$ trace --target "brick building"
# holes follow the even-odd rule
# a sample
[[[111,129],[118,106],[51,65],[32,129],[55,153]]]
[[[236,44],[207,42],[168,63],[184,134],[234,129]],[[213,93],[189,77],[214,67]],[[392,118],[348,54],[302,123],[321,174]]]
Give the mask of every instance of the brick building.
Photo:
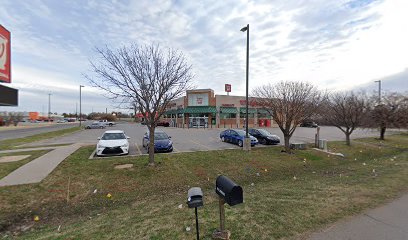
[[[171,126],[182,127],[225,127],[240,128],[245,125],[246,101],[244,96],[215,95],[213,89],[198,89],[186,91],[186,95],[175,100],[170,103],[164,115],[164,120],[169,121]],[[269,113],[260,106],[259,106],[255,100],[250,98],[248,110],[249,126],[254,127],[271,126],[272,122],[272,119]]]

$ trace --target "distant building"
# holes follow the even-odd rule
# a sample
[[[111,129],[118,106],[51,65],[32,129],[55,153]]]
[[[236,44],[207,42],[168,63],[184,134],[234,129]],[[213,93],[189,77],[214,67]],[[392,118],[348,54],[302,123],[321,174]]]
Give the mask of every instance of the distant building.
[[[169,121],[172,127],[224,127],[241,128],[245,126],[246,101],[245,96],[215,95],[213,89],[198,89],[186,91],[186,96],[181,97],[171,102],[164,113],[164,120]],[[272,118],[268,112],[258,105],[256,99],[249,98],[248,116],[249,120],[248,123],[250,127],[272,126]]]

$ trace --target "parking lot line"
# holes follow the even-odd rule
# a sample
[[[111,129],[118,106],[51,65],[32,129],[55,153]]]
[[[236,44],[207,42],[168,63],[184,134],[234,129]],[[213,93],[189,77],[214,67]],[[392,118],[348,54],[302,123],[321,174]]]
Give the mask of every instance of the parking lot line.
[[[204,147],[209,150],[211,150],[211,148],[198,142],[191,140],[190,141],[196,144]]]
[[[142,153],[137,143],[135,145],[137,150],[140,155],[142,155]]]

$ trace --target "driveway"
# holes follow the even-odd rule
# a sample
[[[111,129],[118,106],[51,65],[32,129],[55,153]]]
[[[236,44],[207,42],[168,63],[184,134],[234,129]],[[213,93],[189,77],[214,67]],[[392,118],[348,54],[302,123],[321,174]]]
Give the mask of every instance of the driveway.
[[[221,142],[218,134],[224,129],[203,129],[171,128],[157,127],[163,130],[172,137],[174,148],[174,152],[201,151],[209,150],[232,149],[239,149],[239,147],[232,144]],[[142,146],[142,137],[147,130],[146,126],[134,123],[120,123],[115,126],[104,129],[90,129],[81,131],[68,135],[51,139],[45,140],[27,145],[32,146],[58,144],[70,144],[74,143],[85,144],[96,144],[100,136],[107,130],[124,130],[127,135],[131,137],[130,141],[131,145],[130,150],[130,155],[137,155],[147,153]],[[299,127],[296,130],[290,142],[309,142],[313,143],[316,132],[315,128],[303,128]],[[334,127],[320,127],[320,138],[329,140],[329,141],[345,139],[344,133]],[[378,136],[378,131],[374,130],[357,129],[352,135],[352,139],[366,137]],[[281,139],[281,145],[283,142],[283,136],[279,128],[266,128],[272,133],[278,135]],[[255,147],[265,147],[262,144]]]

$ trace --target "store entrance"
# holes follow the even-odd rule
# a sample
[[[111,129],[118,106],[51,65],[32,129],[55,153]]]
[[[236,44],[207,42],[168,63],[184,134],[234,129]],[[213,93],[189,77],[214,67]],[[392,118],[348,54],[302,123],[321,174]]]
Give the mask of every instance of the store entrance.
[[[192,128],[208,128],[208,117],[189,117],[189,127]]]

